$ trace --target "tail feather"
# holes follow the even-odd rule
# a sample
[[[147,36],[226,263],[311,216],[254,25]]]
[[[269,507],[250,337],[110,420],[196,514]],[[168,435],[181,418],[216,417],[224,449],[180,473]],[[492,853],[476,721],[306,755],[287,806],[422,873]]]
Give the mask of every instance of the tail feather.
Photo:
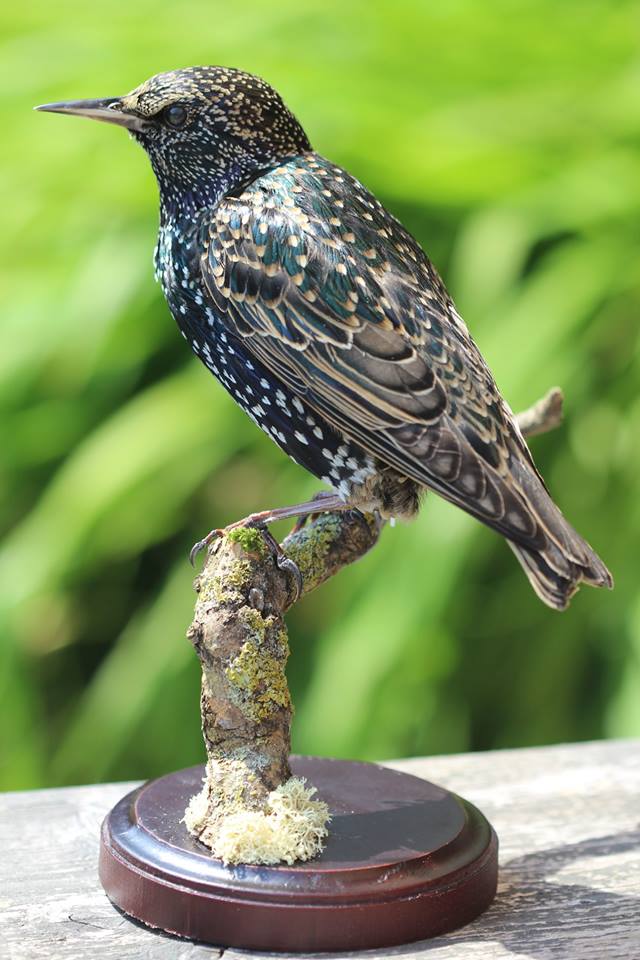
[[[554,609],[564,610],[582,582],[591,586],[613,588],[613,579],[608,569],[588,543],[577,534],[550,500],[555,515],[553,525],[545,524],[547,531],[545,545],[539,548],[532,548],[511,541],[507,541],[523,568],[533,588],[542,601]]]

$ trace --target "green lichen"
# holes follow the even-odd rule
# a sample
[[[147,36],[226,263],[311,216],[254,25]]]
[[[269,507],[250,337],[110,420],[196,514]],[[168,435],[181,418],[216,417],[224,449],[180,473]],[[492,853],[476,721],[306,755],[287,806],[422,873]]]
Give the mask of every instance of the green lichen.
[[[287,555],[298,567],[302,576],[305,592],[310,591],[323,577],[325,569],[325,561],[329,550],[340,534],[341,526],[341,519],[338,515],[329,513],[321,516],[309,528],[304,528],[297,536],[296,540],[287,545]]]
[[[237,589],[241,589],[246,586],[251,575],[251,564],[246,560],[240,559],[235,561],[226,575],[225,579],[225,583]]]
[[[208,603],[214,600],[219,603],[223,602],[231,598],[227,590],[225,590],[224,585],[218,576],[209,577],[203,575],[200,580],[200,584],[198,594],[199,603]]]
[[[276,642],[281,654],[285,661],[288,659],[289,653],[289,648],[288,635],[286,629],[282,628],[278,633],[276,638]]]
[[[243,644],[239,653],[234,657],[225,670],[225,676],[239,694],[237,701],[249,718],[257,722],[264,720],[278,707],[290,709],[290,697],[284,668],[285,661],[277,658],[260,648],[253,638]]]
[[[228,603],[242,600],[241,590],[247,584],[251,574],[251,567],[248,561],[243,559],[237,559],[232,565],[224,578],[217,575],[212,577],[200,576],[199,600],[206,603],[214,600],[218,603]]]
[[[261,532],[258,528],[249,526],[233,528],[226,533],[227,540],[233,543],[238,543],[246,553],[257,555],[261,558],[266,557],[266,546]]]
[[[259,611],[252,607],[245,606],[240,612],[240,617],[249,628],[258,644],[264,642],[267,629],[273,625],[274,620],[273,616],[263,617]]]

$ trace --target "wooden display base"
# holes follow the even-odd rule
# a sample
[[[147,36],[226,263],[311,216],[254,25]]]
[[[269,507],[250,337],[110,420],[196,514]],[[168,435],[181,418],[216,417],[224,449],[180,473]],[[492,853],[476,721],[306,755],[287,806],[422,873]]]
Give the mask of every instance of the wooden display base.
[[[351,950],[397,945],[442,934],[470,922],[488,907],[495,894],[497,879],[497,837],[484,816],[468,802],[424,780],[372,764],[310,757],[292,757],[293,774],[306,778],[329,806],[332,817],[326,849],[316,860],[289,866],[225,866],[188,834],[181,819],[190,798],[200,790],[205,768],[198,765],[149,782],[123,798],[104,819],[101,838],[100,878],[108,897],[124,912],[150,926],[174,934],[219,945],[266,950],[306,951]]]

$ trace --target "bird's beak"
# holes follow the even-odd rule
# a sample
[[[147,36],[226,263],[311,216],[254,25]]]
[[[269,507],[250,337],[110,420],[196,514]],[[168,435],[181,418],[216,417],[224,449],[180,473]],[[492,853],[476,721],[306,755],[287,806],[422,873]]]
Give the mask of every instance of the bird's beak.
[[[38,111],[59,113],[89,118],[104,122],[115,124],[131,130],[140,130],[144,128],[145,122],[143,118],[123,109],[121,98],[108,98],[103,99],[68,101],[46,104],[37,106],[33,109]]]

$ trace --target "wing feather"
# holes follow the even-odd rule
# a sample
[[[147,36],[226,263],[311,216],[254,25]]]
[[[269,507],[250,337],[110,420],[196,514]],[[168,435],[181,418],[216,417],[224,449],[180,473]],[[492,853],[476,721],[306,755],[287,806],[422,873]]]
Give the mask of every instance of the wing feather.
[[[545,540],[527,496],[531,487],[542,482],[509,409],[502,400],[492,376],[431,264],[409,234],[353,178],[317,158],[315,163],[299,161],[263,177],[239,197],[229,197],[215,209],[201,262],[203,278],[216,311],[231,334],[242,338],[247,349],[329,423],[403,475],[429,487],[517,542],[534,547]]]

